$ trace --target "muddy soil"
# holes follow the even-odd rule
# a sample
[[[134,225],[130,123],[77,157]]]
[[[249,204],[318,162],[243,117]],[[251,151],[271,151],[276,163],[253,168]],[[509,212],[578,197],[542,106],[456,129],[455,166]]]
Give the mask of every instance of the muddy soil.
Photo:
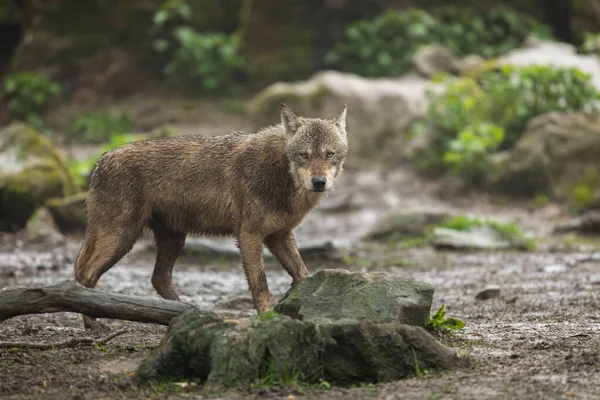
[[[207,394],[201,392],[201,385],[165,383],[133,384],[130,375],[149,350],[158,345],[167,327],[119,321],[105,320],[114,330],[126,328],[128,332],[101,346],[80,345],[76,347],[52,350],[0,349],[0,397],[4,399],[228,398],[405,399],[599,399],[600,393],[600,247],[577,238],[550,238],[548,233],[553,223],[565,216],[555,207],[533,208],[526,205],[504,204],[473,196],[446,198],[436,182],[423,182],[401,168],[393,173],[346,173],[331,196],[296,229],[299,246],[331,242],[350,258],[307,262],[312,273],[322,268],[341,267],[353,270],[381,270],[430,283],[435,287],[434,309],[445,303],[447,313],[466,322],[466,328],[457,334],[442,335],[439,339],[472,357],[472,367],[466,371],[423,374],[400,382],[324,390],[315,388],[254,388],[248,393]],[[360,238],[389,210],[422,207],[494,216],[500,219],[515,221],[541,239],[535,252],[491,252],[463,253],[435,251],[429,247],[404,247],[360,242]],[[226,314],[254,314],[239,261],[226,258],[198,261],[198,257],[187,255],[179,260],[174,273],[175,285],[183,300]],[[6,235],[0,239],[0,288],[49,284],[70,278],[81,237],[70,237],[65,246],[53,247],[23,243],[19,235]],[[68,313],[17,317],[0,324],[0,341],[53,342],[90,335],[84,331],[80,315]],[[157,297],[150,283],[154,253],[148,250],[150,238],[144,237],[135,249],[100,280],[99,288],[113,292]],[[270,260],[268,272],[269,285],[275,301],[288,289],[291,280],[278,265]],[[500,286],[500,297],[483,301],[474,299],[477,293],[492,284]]]

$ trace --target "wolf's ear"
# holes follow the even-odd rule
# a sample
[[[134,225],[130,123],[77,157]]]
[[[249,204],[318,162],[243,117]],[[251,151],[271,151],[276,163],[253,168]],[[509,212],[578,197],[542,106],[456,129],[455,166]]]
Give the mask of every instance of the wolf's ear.
[[[281,102],[280,111],[281,119],[284,130],[286,134],[293,135],[298,129],[300,125],[300,122],[297,117],[288,106]]]
[[[346,121],[347,109],[347,105],[344,105],[344,106],[340,111],[334,120],[334,122],[340,129],[345,135],[346,131]]]

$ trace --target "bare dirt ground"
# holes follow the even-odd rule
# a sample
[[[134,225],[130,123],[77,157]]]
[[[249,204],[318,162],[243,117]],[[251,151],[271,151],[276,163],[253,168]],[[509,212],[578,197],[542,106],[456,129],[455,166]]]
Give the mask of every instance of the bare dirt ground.
[[[126,328],[128,332],[101,346],[80,345],[72,348],[50,350],[0,349],[0,398],[7,399],[230,398],[363,399],[599,399],[600,394],[600,249],[593,242],[583,245],[580,239],[549,238],[548,233],[554,221],[563,217],[556,207],[533,208],[526,205],[504,204],[470,196],[460,196],[461,201],[440,198],[439,184],[420,181],[402,170],[387,174],[347,172],[334,193],[296,231],[300,246],[329,241],[355,257],[351,264],[336,261],[307,263],[312,273],[321,268],[342,267],[354,270],[381,270],[430,283],[435,287],[434,309],[445,303],[447,313],[466,322],[465,330],[440,338],[444,343],[470,355],[473,364],[469,370],[428,374],[393,383],[324,390],[293,388],[253,389],[248,393],[207,394],[201,392],[201,386],[152,383],[134,386],[129,375],[164,335],[166,327],[118,321],[106,321],[114,330]],[[544,237],[535,252],[440,252],[427,247],[397,248],[357,242],[387,211],[415,207],[427,207],[465,213],[485,214],[516,222],[538,237]],[[179,260],[174,273],[175,284],[183,299],[204,308],[226,313],[252,314],[252,306],[239,262],[221,259],[198,262],[198,258],[188,254]],[[81,237],[71,237],[65,246],[25,245],[16,234],[0,239],[0,288],[49,284],[70,278]],[[0,324],[0,341],[54,342],[91,334],[84,332],[80,316],[68,313],[17,317]],[[154,253],[145,249],[149,239],[145,237],[140,245],[100,280],[100,289],[127,294],[157,296],[150,283]],[[287,291],[290,279],[280,267],[269,261],[268,280],[275,300]],[[484,301],[476,300],[474,296],[488,284],[500,285],[500,297]]]

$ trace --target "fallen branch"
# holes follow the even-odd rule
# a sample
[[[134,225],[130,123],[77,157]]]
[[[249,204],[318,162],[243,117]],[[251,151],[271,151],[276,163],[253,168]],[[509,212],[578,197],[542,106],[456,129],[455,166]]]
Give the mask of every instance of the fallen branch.
[[[128,332],[124,329],[112,333],[100,339],[88,337],[78,338],[74,338],[59,342],[53,343],[44,343],[22,342],[0,342],[0,348],[15,348],[38,349],[50,349],[55,348],[55,349],[75,346],[79,344],[88,344],[98,345],[105,344],[114,338]]]
[[[7,288],[0,291],[0,322],[19,315],[64,312],[73,312],[87,315],[96,318],[107,318],[168,325],[171,319],[189,310],[197,310],[196,306],[180,301],[168,300],[157,298],[149,298],[112,293],[94,289],[85,288],[73,280],[60,282],[55,285],[43,287]]]

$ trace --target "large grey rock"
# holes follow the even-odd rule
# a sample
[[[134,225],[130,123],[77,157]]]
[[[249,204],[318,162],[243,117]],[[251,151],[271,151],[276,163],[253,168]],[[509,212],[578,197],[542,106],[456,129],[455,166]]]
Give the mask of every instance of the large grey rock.
[[[433,287],[425,283],[408,280],[383,272],[362,273],[356,272],[350,272],[343,269],[330,269],[317,272],[289,291],[285,297],[276,305],[275,310],[280,313],[303,320],[314,320],[323,318],[337,320],[349,319],[376,322],[393,322],[424,327],[427,323],[434,291]]]
[[[428,78],[441,73],[457,74],[460,70],[460,63],[456,56],[448,48],[438,45],[428,45],[420,48],[413,56],[413,62],[416,70],[423,76]]]
[[[173,320],[163,341],[137,369],[136,378],[140,380],[168,377],[179,379],[194,378],[205,382],[205,389],[216,390],[231,387],[246,388],[256,381],[273,384],[286,384],[286,378],[295,377],[302,382],[318,382],[323,379],[333,384],[349,384],[367,382],[387,382],[415,375],[417,368],[423,370],[447,369],[468,366],[468,359],[458,357],[455,352],[438,342],[422,328],[394,323],[377,323],[370,321],[301,321],[283,317],[263,321],[255,319],[223,320],[215,315],[193,312],[187,312]]]
[[[392,213],[381,218],[372,230],[367,236],[368,239],[380,241],[399,241],[414,238],[425,237],[431,225],[438,223],[446,219],[450,216],[447,212],[436,210],[409,210],[407,211]]]
[[[348,160],[349,165],[366,164],[383,164],[397,161],[401,155],[406,141],[405,137],[413,122],[423,117],[426,109],[426,99],[425,92],[431,82],[417,74],[411,74],[398,78],[367,79],[353,74],[332,71],[322,71],[305,81],[295,82],[279,82],[271,85],[255,96],[250,105],[249,110],[257,126],[279,122],[278,105],[283,102],[289,105],[298,116],[310,117],[333,118],[345,103],[348,107],[348,117],[349,144],[353,155]]]
[[[530,121],[524,133],[507,156],[503,157],[490,174],[490,183],[501,190],[526,195],[534,195],[542,192],[550,195],[554,200],[578,205],[591,206],[600,202],[600,132],[600,115],[596,114],[552,112],[538,116]],[[578,204],[587,201],[588,204]]]

